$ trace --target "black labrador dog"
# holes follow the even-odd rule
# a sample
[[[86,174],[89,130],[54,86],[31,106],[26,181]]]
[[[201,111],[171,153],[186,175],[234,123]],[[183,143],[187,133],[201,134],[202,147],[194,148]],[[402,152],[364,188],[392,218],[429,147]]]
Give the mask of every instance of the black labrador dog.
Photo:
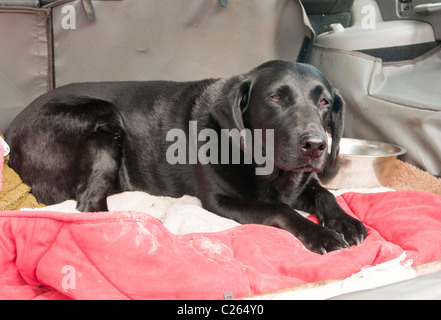
[[[308,249],[321,254],[361,243],[366,236],[366,229],[362,223],[346,214],[339,206],[334,196],[320,185],[316,173],[322,171],[327,161],[333,163],[338,153],[338,145],[342,135],[344,101],[327,79],[314,66],[277,60],[267,62],[244,74],[224,79],[210,79],[192,82],[159,81],[79,83],[60,87],[38,98],[19,114],[4,134],[11,148],[10,165],[32,189],[32,193],[41,203],[52,204],[69,199],[77,199],[77,209],[81,211],[107,211],[106,196],[123,191],[140,190],[155,195],[178,197],[188,194],[200,198],[204,208],[243,224],[263,224],[286,229],[298,237]],[[306,219],[294,209],[315,213],[320,221],[318,225]],[[332,144],[328,145],[328,131],[332,136]],[[234,136],[231,132],[239,132],[239,140]]]

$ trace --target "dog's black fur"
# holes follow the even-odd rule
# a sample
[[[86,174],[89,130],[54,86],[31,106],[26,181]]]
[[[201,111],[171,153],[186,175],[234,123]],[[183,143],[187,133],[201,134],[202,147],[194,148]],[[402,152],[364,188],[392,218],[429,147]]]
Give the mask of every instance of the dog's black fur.
[[[288,230],[301,240],[309,250],[319,253],[323,253],[361,243],[366,236],[366,229],[362,223],[346,214],[340,207],[332,194],[320,185],[316,173],[323,169],[327,160],[333,162],[338,152],[338,144],[342,135],[344,103],[342,98],[317,69],[309,65],[278,61],[270,61],[244,74],[225,79],[211,79],[193,82],[170,82],[166,81],[85,83],[73,84],[58,88],[36,99],[13,122],[4,134],[11,148],[10,165],[31,188],[38,201],[48,205],[75,198],[80,211],[96,211],[107,210],[106,197],[110,194],[130,190],[142,190],[154,195],[179,197],[185,194],[199,197],[206,209],[239,222],[270,225]],[[256,164],[169,164],[166,160],[166,151],[173,142],[165,140],[168,130],[179,128],[188,133],[190,120],[197,121],[199,131],[206,128],[214,129],[220,135],[221,129],[274,129],[274,169],[269,175],[255,175]],[[295,209],[316,213],[321,225],[317,225],[302,217]],[[332,135],[332,146],[328,146],[327,131]]]

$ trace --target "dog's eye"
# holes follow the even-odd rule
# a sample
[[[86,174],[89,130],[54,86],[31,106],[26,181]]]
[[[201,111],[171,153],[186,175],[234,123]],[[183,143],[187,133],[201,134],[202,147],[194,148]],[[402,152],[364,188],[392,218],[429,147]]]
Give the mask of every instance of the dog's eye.
[[[321,98],[319,102],[321,106],[326,106],[330,104],[330,103],[327,99],[323,98]]]
[[[273,94],[275,95],[271,95],[271,98],[275,100],[280,101],[281,99],[281,95],[279,94]]]

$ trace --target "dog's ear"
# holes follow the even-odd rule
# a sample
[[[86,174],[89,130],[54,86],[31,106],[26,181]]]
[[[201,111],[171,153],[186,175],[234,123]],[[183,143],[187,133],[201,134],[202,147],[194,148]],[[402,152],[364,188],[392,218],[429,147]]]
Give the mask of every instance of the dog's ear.
[[[244,125],[242,116],[248,107],[249,103],[250,91],[251,86],[250,81],[242,81],[238,76],[227,80],[218,91],[223,96],[218,96],[212,109],[212,115],[221,128],[230,130],[235,128],[240,131],[244,129]]]
[[[336,91],[334,91],[334,97],[330,115],[330,121],[329,125],[332,138],[331,153],[330,151],[329,163],[332,167],[337,157],[339,152],[339,144],[343,134],[344,116],[345,103],[341,95]]]
[[[221,96],[217,96],[217,101],[214,102],[211,113],[216,121],[222,129],[229,129],[227,130],[236,129],[241,131],[245,128],[243,120],[243,114],[248,109],[249,105],[251,86],[251,81],[243,79],[245,77],[232,77],[222,84],[222,88],[217,89]],[[240,148],[243,150],[245,142],[241,139]]]

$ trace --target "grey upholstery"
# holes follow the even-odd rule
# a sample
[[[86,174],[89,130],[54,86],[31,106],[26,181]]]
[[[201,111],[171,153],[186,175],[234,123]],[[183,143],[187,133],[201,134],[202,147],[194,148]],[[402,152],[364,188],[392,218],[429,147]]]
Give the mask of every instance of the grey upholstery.
[[[383,64],[381,60],[358,52],[314,46],[309,62],[320,68],[325,75],[339,88],[347,103],[344,137],[361,138],[393,143],[403,146],[407,149],[405,160],[435,175],[441,175],[441,91],[439,86],[441,81],[441,48],[436,48],[422,57],[411,61]]]

